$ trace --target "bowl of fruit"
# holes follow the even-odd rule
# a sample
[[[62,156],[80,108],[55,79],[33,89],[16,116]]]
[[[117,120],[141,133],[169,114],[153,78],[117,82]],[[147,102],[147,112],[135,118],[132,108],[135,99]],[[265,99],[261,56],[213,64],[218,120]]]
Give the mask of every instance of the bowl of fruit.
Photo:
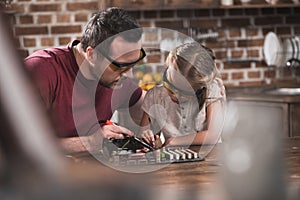
[[[150,72],[150,70],[145,70],[148,68],[143,67],[139,67],[134,71],[134,75],[135,79],[138,83],[139,86],[144,90],[149,90],[157,85],[161,84],[162,82],[162,74],[157,72]]]

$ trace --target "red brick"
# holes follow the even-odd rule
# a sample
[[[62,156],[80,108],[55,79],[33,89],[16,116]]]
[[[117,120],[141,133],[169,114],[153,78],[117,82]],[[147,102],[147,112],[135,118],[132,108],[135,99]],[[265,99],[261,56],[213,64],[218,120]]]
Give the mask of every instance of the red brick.
[[[47,23],[47,24],[52,22],[52,16],[50,15],[38,15],[37,22],[37,23],[42,24]]]
[[[234,42],[236,41],[232,40],[224,41],[219,41],[209,40],[211,41],[206,41],[206,46],[213,49],[218,48],[234,48],[235,46]]]
[[[212,9],[212,12],[213,16],[224,16],[225,14],[225,10],[223,9]]]
[[[262,81],[243,81],[239,82],[239,85],[242,86],[259,86],[266,85],[266,83],[263,79]]]
[[[231,53],[232,58],[241,58],[243,55],[243,50],[232,50]]]
[[[275,30],[275,28],[273,27],[268,27],[266,28],[262,28],[263,35],[265,35],[269,32],[274,32]]]
[[[19,20],[20,18],[20,24],[33,24],[33,16],[31,15],[26,15],[24,16],[20,16]]]
[[[230,9],[232,10],[228,10],[229,15],[232,16],[243,15],[244,14],[244,10],[242,9]]]
[[[275,9],[273,8],[262,8],[261,11],[262,14],[265,15],[273,15],[275,13]]]
[[[225,27],[223,26],[230,27],[240,27],[249,26],[250,24],[250,19],[248,18],[230,18],[226,19],[222,19],[221,22],[222,26]]]
[[[60,37],[59,40],[59,45],[67,45],[71,40],[71,38],[69,37]]]
[[[41,46],[54,46],[54,38],[48,37],[46,38],[41,38]]]
[[[145,41],[150,42],[157,42],[158,40],[158,33],[156,32],[145,32],[144,35]]]
[[[150,21],[146,21],[142,20],[144,21],[139,21],[140,26],[143,27],[151,27],[151,22]]]
[[[255,16],[259,14],[259,10],[257,9],[245,9],[245,13],[246,15]]]
[[[36,45],[36,39],[34,38],[25,38],[23,39],[24,47],[35,47]]]
[[[238,47],[257,47],[255,46],[259,47],[263,46],[264,42],[264,39],[253,39],[249,40],[239,40],[238,43]]]
[[[282,27],[278,27],[276,32],[278,36],[279,34],[279,36],[282,35],[291,35],[291,31],[292,27],[288,26],[280,26]]]
[[[258,36],[259,30],[258,32],[258,28],[252,28],[250,29],[246,29],[246,35],[250,37],[254,36]]]
[[[228,80],[228,75],[229,77],[228,73],[226,73],[222,72],[221,75],[222,80]]]
[[[300,35],[300,26],[296,27],[294,27],[294,30],[295,34]]]
[[[175,39],[174,32],[166,31],[162,31],[161,36],[161,38],[162,40],[167,39]]]
[[[157,12],[155,11],[144,11],[144,18],[148,19],[153,18],[157,18]]]
[[[264,77],[267,78],[275,78],[276,76],[276,72],[273,70],[268,70],[264,71]]]
[[[218,33],[218,37],[220,38],[225,37],[225,30],[221,29],[217,29],[219,30],[214,31]]]
[[[209,17],[210,15],[210,10],[208,9],[200,9],[193,11],[195,12],[195,16],[198,17]]]
[[[29,9],[30,12],[46,12],[61,11],[61,4],[30,4]]]
[[[259,50],[247,50],[247,57],[255,58],[259,58],[260,57]]]
[[[56,21],[59,23],[66,23],[70,22],[70,15],[68,14],[58,14],[56,17]]]
[[[291,14],[292,12],[291,8],[277,8],[277,14]]]
[[[217,27],[218,23],[216,19],[194,19],[190,20],[190,27],[198,27],[202,28]]]
[[[147,63],[160,63],[161,61],[161,56],[159,55],[147,55]]]
[[[288,79],[282,79],[278,80],[280,79],[275,79],[271,80],[271,84],[278,85],[296,85],[300,83],[296,80],[294,79],[290,79],[290,78]]]
[[[270,25],[283,24],[283,18],[279,16],[265,16],[263,17],[258,17],[254,19],[254,24],[257,25]]]
[[[249,71],[248,73],[248,77],[251,78],[260,78],[260,71]]]
[[[233,72],[231,75],[231,77],[233,80],[242,79],[244,78],[244,76],[243,72]]]
[[[219,51],[216,50],[215,52],[214,50],[216,59],[221,60],[227,58],[227,51],[222,51],[224,50],[221,51],[217,50]]]
[[[194,14],[193,10],[177,10],[177,16],[180,17],[186,18],[189,17],[193,17],[194,15]]]
[[[48,34],[48,27],[46,26],[41,26],[37,27],[31,26],[27,26],[29,27],[17,27],[15,28],[15,32],[16,36],[25,35],[33,35]]]
[[[245,69],[250,68],[250,63],[251,65],[250,61],[245,61],[247,62],[240,61],[242,62],[224,62],[224,69]]]
[[[159,15],[161,19],[162,18],[173,18],[175,16],[175,12],[172,10],[163,10],[162,12],[161,10],[159,14],[161,15]]]
[[[95,2],[77,2],[67,3],[66,8],[68,9],[66,10],[72,11],[76,11],[89,10],[89,11],[93,10],[97,10],[98,8],[98,3],[97,1]]]
[[[183,28],[183,21],[181,20],[174,20],[166,21],[168,20],[164,20],[162,21],[156,21],[155,23],[155,27],[161,28],[165,28],[174,29]]]
[[[81,31],[81,26],[79,25],[75,25],[73,26],[52,26],[51,29],[51,33],[54,34],[58,34],[73,33],[80,33]]]
[[[263,60],[264,61],[256,62],[255,63],[256,68],[268,68],[268,67],[265,61]]]
[[[230,29],[229,30],[229,36],[232,37],[241,37],[241,30],[238,28],[232,28]]]
[[[89,19],[88,18],[87,14],[81,13],[77,14],[75,16],[75,21],[78,22],[85,22]]]
[[[20,4],[14,3],[12,4],[11,4],[10,8],[7,10],[11,10],[17,13],[24,13],[25,12],[25,8],[24,4]]]

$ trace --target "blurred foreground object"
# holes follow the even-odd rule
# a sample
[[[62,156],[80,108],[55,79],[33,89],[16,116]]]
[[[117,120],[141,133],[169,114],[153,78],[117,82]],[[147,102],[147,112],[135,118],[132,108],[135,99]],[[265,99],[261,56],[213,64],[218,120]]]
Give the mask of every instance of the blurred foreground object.
[[[13,34],[9,32],[10,28],[4,13],[0,12],[0,41],[2,41],[0,49],[0,117],[1,121],[0,130],[0,199],[5,200],[20,199],[25,200],[70,199],[74,200],[79,199],[139,199],[148,197],[141,184],[131,184],[133,181],[138,182],[138,180],[130,179],[123,174],[118,173],[101,165],[82,165],[71,162],[67,162],[67,158],[72,158],[72,156],[64,157],[53,137],[52,128],[27,76],[22,66],[22,63],[14,48],[12,36]],[[132,182],[128,181],[124,184],[121,180],[132,180]]]
[[[267,199],[278,200],[282,200],[286,199],[285,167],[282,149],[282,142],[283,122],[276,114],[277,110],[245,102],[230,102],[227,108],[227,118],[224,129],[224,139],[222,155],[223,155],[224,165],[221,171],[222,186],[225,192],[224,199],[237,200],[243,199],[244,200],[263,200]]]

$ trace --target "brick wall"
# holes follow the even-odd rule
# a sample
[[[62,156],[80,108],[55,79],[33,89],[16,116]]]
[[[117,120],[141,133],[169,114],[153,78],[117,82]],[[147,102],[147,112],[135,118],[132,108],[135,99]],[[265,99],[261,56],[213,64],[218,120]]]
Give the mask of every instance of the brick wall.
[[[129,11],[133,16],[137,18],[143,27],[159,27],[172,29],[191,36],[195,37],[200,34],[212,33],[218,33],[218,38],[198,40],[214,50],[217,58],[217,65],[221,72],[223,78],[226,85],[240,86],[245,85],[249,85],[272,84],[276,82],[298,82],[300,76],[298,71],[285,68],[281,68],[267,67],[263,59],[263,48],[264,36],[270,31],[274,31],[282,39],[295,35],[300,35],[300,7],[284,7],[280,8],[262,8],[240,9],[200,9],[178,10],[138,11]],[[13,30],[23,57],[39,49],[56,46],[65,45],[72,39],[79,38],[84,25],[93,12],[97,10],[99,5],[97,0],[14,0],[12,7],[17,11],[13,16],[14,25]],[[159,69],[163,66],[165,55],[158,51],[151,51],[147,57],[147,61],[152,70],[156,70],[153,66]],[[159,47],[161,37],[158,33],[146,32],[144,38],[144,43],[145,47]]]

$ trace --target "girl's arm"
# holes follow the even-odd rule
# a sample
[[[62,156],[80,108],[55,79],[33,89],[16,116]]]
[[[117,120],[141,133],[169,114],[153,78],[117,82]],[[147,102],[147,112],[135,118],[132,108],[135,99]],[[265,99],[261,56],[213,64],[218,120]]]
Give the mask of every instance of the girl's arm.
[[[167,138],[165,143],[164,146],[183,145],[192,145],[211,144],[215,144],[218,140],[221,133],[223,127],[224,115],[224,111],[222,107],[222,103],[220,99],[207,107],[207,121],[208,129],[203,131],[200,131],[196,133],[184,136],[175,137]]]
[[[150,128],[150,122],[149,115],[145,112],[143,112],[142,118],[140,124],[141,129],[138,135],[138,137],[140,137],[146,142],[154,147],[155,146],[155,142],[154,135]]]

